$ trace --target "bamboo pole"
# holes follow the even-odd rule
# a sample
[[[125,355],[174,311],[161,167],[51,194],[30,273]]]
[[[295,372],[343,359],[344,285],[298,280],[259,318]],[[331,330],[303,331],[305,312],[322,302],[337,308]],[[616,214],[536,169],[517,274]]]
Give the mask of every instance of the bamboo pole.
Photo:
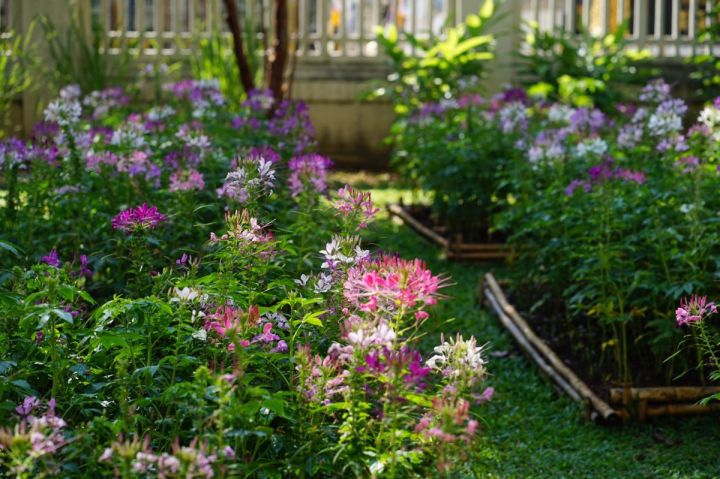
[[[516,328],[521,332],[525,340],[534,346],[546,361],[550,364],[554,371],[575,389],[579,395],[590,403],[600,417],[607,422],[617,422],[621,415],[601,399],[572,371],[567,367],[545,342],[540,339],[518,313],[512,305],[508,303],[506,297],[492,274],[488,272],[485,277],[486,290],[496,301],[504,316],[508,317]]]
[[[482,261],[497,261],[506,259],[507,255],[503,252],[467,252],[447,251],[447,258],[451,260]]]
[[[714,403],[703,406],[698,404],[669,404],[648,406],[646,413],[648,417],[662,416],[689,415],[716,412],[720,412],[720,403]]]
[[[545,359],[536,349],[523,333],[506,314],[496,298],[487,288],[484,292],[486,298],[499,317],[503,325],[515,339],[523,350],[527,353],[540,369],[552,379],[559,387],[563,391],[576,401],[582,401],[582,397]]]
[[[424,225],[408,213],[405,209],[398,205],[389,205],[387,208],[389,214],[396,216],[402,220],[412,228],[431,241],[446,249],[450,246],[448,240]]]
[[[629,396],[631,400],[639,401],[662,402],[673,402],[696,401],[709,396],[713,394],[720,393],[720,387],[650,387],[646,388],[629,388]],[[625,402],[625,388],[612,388],[610,391],[610,399],[611,403],[620,404]]]
[[[499,252],[505,249],[505,245],[501,243],[455,243],[452,245],[452,249],[461,252],[469,252],[482,251]]]

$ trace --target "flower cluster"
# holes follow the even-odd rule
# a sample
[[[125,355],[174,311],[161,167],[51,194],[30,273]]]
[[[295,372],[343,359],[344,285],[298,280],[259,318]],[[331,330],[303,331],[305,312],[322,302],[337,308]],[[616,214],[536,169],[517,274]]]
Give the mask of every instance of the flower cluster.
[[[50,103],[44,111],[44,117],[46,121],[56,124],[63,128],[74,127],[80,120],[82,113],[82,107],[76,96],[62,97]]]
[[[24,164],[29,158],[32,151],[28,150],[24,142],[16,138],[11,138],[0,143],[0,170],[4,167],[8,169]]]
[[[362,249],[359,238],[355,236],[348,237],[334,236],[330,242],[326,244],[324,249],[320,251],[323,261],[320,268],[333,272],[346,269],[353,265],[357,264],[369,257],[369,251]]]
[[[713,302],[707,302],[707,297],[705,296],[692,295],[689,299],[687,298],[683,299],[676,311],[676,322],[678,326],[690,325],[690,324],[702,321],[706,317],[711,314],[717,314],[718,310],[716,306]]]
[[[0,465],[17,477],[28,477],[40,464],[41,470],[49,475],[53,475],[59,472],[57,465],[53,460],[53,456],[61,450],[67,443],[63,430],[67,423],[56,414],[54,398],[48,402],[44,412],[40,415],[32,414],[37,410],[42,408],[40,401],[31,396],[26,398],[15,410],[21,418],[19,423],[12,429],[0,428]]]
[[[344,297],[352,305],[362,311],[380,315],[393,315],[400,311],[414,311],[417,320],[422,320],[426,318],[428,313],[423,310],[427,306],[433,305],[437,302],[438,291],[443,285],[443,280],[439,277],[432,274],[420,259],[407,260],[394,256],[383,255],[378,258],[363,262],[349,269],[344,286]]]
[[[246,347],[250,345],[250,341],[242,338],[250,328],[257,326],[259,322],[259,311],[257,307],[249,307],[247,312],[230,305],[224,305],[217,308],[213,314],[207,317],[203,328],[208,332],[213,331],[222,337],[230,340],[231,342],[228,346],[228,351],[235,351],[236,344],[242,347]]]
[[[272,167],[272,162],[266,160],[264,157],[251,155],[245,159],[239,160],[237,169],[228,174],[222,187],[217,190],[218,196],[228,198],[242,204],[259,199],[262,196],[269,196],[272,192],[275,185],[275,171]]]
[[[288,164],[290,175],[288,179],[288,183],[292,197],[297,197],[306,192],[315,193],[324,193],[327,187],[327,171],[332,165],[332,161],[327,158],[317,154],[308,154],[305,155],[293,157]]]
[[[137,437],[130,440],[119,439],[106,448],[98,460],[113,464],[116,475],[126,474],[139,475],[143,477],[156,477],[166,479],[199,478],[212,478],[216,476],[215,465],[223,460],[233,461],[236,456],[234,450],[228,446],[221,451],[209,451],[206,443],[199,444],[199,440],[195,438],[188,446],[181,446],[178,439],[173,442],[172,453],[159,453],[153,452],[150,446],[150,437],[146,436],[141,442]],[[122,469],[129,466],[129,470]]]
[[[86,107],[92,110],[91,117],[96,120],[105,117],[112,109],[128,105],[130,100],[121,87],[112,87],[106,89],[92,92],[84,98],[82,104]]]
[[[192,105],[193,109],[192,114],[193,118],[211,117],[215,115],[215,108],[225,105],[226,101],[220,90],[219,83],[217,80],[183,80],[175,83],[167,83],[162,86],[163,90],[172,93],[177,99],[187,101]]]
[[[157,207],[145,204],[124,210],[115,216],[112,220],[112,228],[118,230],[128,233],[133,233],[155,229],[159,224],[167,219],[166,216],[159,212]]]
[[[231,244],[235,251],[249,253],[251,249],[262,257],[266,257],[272,254],[272,242],[274,237],[271,231],[267,230],[267,225],[261,225],[256,218],[251,217],[248,210],[243,210],[242,212],[228,213],[225,219],[228,229],[226,233],[219,237],[213,232],[210,236],[210,242],[214,244],[223,243]]]
[[[350,376],[349,370],[343,368],[348,359],[347,355],[334,354],[330,350],[328,355],[324,357],[316,354],[312,354],[310,344],[298,348],[296,355],[298,378],[304,392],[304,396],[306,400],[326,405],[330,404],[333,400],[345,397],[350,391],[350,387],[346,383]]]
[[[431,368],[422,366],[422,358],[419,352],[404,346],[397,350],[386,347],[376,349],[366,354],[365,359],[365,365],[357,366],[356,371],[362,373],[367,373],[374,376],[397,376],[401,377],[407,387],[416,391],[421,391],[427,388],[426,379],[431,372]]]
[[[493,396],[487,390],[478,395],[476,388],[485,378],[487,374],[485,358],[483,356],[484,348],[478,345],[474,336],[465,341],[459,333],[455,338],[451,338],[448,342],[441,338],[442,344],[434,348],[434,355],[427,360],[426,366],[440,372],[447,382],[447,389],[456,392],[471,392],[479,402],[484,402],[483,399],[487,399],[488,395]]]
[[[171,192],[180,191],[203,190],[205,186],[204,175],[195,169],[191,168],[186,170],[178,170],[171,175],[169,180],[170,182],[169,189]]]
[[[359,228],[365,228],[368,222],[378,213],[379,209],[374,207],[372,202],[370,193],[355,190],[347,185],[338,190],[338,198],[334,205],[338,215],[342,215],[349,219],[350,223],[357,224]]]
[[[578,179],[572,180],[565,190],[566,196],[572,196],[576,190],[581,189],[586,193],[591,191],[593,186],[601,184],[614,179],[637,184],[642,184],[646,182],[646,175],[644,172],[631,170],[618,167],[614,167],[614,163],[611,159],[588,169],[588,180]]]

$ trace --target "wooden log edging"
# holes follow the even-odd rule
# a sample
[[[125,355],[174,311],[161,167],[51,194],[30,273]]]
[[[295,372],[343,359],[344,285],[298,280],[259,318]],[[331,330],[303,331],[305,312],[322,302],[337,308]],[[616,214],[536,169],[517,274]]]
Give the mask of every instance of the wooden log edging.
[[[534,332],[514,308],[507,300],[504,293],[491,273],[486,273],[484,280],[483,292],[485,296],[505,327],[513,336],[521,347],[540,368],[544,372],[565,392],[573,399],[588,404],[592,409],[590,416],[592,420],[612,424],[619,423],[622,417],[622,413],[614,409],[599,397],[571,370],[560,359]]]
[[[507,252],[503,244],[493,243],[484,244],[480,243],[470,243],[454,242],[444,237],[435,231],[425,225],[417,219],[405,208],[401,205],[390,205],[386,207],[389,214],[398,218],[422,236],[433,243],[441,247],[449,260],[466,261],[492,261],[503,260],[507,258]]]
[[[387,208],[389,214],[399,218],[413,229],[432,242],[447,250],[449,246],[449,240],[443,237],[414,218],[406,209],[399,205],[389,205]]]
[[[629,388],[629,395],[631,400],[655,402],[674,402],[697,401],[720,392],[720,387],[694,387],[687,386],[683,387],[663,387]],[[610,388],[610,402],[617,404],[623,403],[628,392],[625,388]]]

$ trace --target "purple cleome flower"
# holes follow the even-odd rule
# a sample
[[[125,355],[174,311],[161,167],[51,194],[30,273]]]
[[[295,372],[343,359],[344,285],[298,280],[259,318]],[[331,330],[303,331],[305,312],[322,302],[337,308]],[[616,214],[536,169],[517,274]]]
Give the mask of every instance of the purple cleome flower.
[[[166,216],[159,212],[157,207],[148,205],[145,203],[134,208],[129,208],[121,212],[112,219],[112,229],[121,230],[127,233],[143,230],[148,230],[155,229],[159,224],[167,219]]]
[[[41,261],[52,267],[59,268],[61,267],[61,262],[58,253],[56,249],[52,249],[47,255],[42,257]]]

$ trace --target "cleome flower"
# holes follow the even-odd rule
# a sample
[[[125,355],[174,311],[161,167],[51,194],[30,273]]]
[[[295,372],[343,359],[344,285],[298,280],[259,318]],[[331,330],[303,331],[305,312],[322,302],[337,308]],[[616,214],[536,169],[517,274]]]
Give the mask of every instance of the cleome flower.
[[[142,205],[124,210],[117,215],[112,220],[112,228],[118,230],[128,233],[155,229],[159,224],[167,219],[166,216],[159,212],[156,206],[150,206],[144,202]]]
[[[370,193],[355,190],[347,185],[346,185],[338,191],[338,198],[334,204],[336,211],[336,215],[342,215],[356,222],[358,228],[365,228],[368,221],[372,219],[380,210],[374,207],[372,202]]]
[[[471,389],[485,379],[487,373],[485,360],[483,356],[484,346],[478,346],[476,338],[472,337],[465,341],[459,333],[455,338],[446,341],[441,337],[442,344],[434,348],[434,354],[426,362],[426,366],[441,373],[449,382],[452,389],[467,388]]]
[[[427,269],[424,262],[418,259],[412,260],[407,260],[394,256],[383,255],[376,259],[364,261],[348,270],[347,278],[344,284],[344,297],[353,306],[361,311],[375,313],[392,313],[402,310],[415,310],[418,320],[428,317],[423,309],[427,306],[433,305],[437,302],[439,289],[444,286],[442,277],[432,275],[431,271]]]
[[[718,311],[716,306],[713,302],[708,303],[706,296],[693,295],[689,298],[684,298],[681,302],[679,307],[676,311],[676,322],[678,326],[687,325],[701,321],[707,316],[711,314],[717,314]]]
[[[242,204],[259,198],[264,195],[268,196],[272,193],[275,183],[275,171],[272,167],[273,163],[262,156],[251,155],[246,158],[237,161],[237,168],[227,174],[225,181],[222,187],[217,190],[218,196],[228,198]]]
[[[319,193],[324,193],[327,187],[327,171],[332,165],[332,161],[327,158],[317,154],[308,154],[294,157],[290,160],[288,166],[290,170],[290,175],[288,179],[289,188],[292,196],[296,197],[300,196],[303,192],[313,191]]]

